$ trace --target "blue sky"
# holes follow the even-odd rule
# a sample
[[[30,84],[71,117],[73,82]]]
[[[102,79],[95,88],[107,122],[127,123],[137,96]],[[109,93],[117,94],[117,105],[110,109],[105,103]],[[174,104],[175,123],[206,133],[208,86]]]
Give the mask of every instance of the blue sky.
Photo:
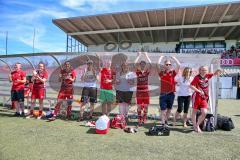
[[[150,9],[163,8],[197,5],[226,2],[230,2],[233,0],[130,0],[66,0],[39,0],[41,1],[33,0],[0,0],[0,54],[5,54],[5,34],[8,30],[8,54],[31,53],[32,51],[32,43],[34,28],[36,29],[35,48],[35,52],[50,52],[65,51],[66,41],[66,36],[63,31],[62,31],[52,23],[52,19],[99,14],[105,13],[129,11]]]

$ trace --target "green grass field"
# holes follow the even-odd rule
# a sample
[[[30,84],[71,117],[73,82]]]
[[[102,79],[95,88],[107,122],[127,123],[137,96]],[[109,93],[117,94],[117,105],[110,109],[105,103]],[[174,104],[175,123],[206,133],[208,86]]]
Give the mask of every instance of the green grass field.
[[[94,130],[88,128],[75,121],[71,121],[57,120],[53,122],[46,122],[45,120],[41,120],[17,118],[11,116],[12,113],[0,111],[0,159],[3,160],[47,160],[56,159],[77,160],[89,159],[93,160],[100,159],[122,159],[126,160],[131,159],[135,160],[142,159],[178,159],[182,160],[187,159],[205,159],[203,160],[212,159],[229,159],[240,159],[240,100],[219,100],[219,114],[226,115],[232,117],[236,128],[230,132],[217,130],[216,132],[198,134],[191,131],[191,129],[183,129],[180,125],[171,129],[171,133],[169,137],[155,137],[146,136],[145,134],[148,130],[149,126],[153,125],[151,120],[146,126],[141,128],[137,134],[129,134],[125,133],[121,130],[111,129],[107,135],[100,135],[94,134]]]

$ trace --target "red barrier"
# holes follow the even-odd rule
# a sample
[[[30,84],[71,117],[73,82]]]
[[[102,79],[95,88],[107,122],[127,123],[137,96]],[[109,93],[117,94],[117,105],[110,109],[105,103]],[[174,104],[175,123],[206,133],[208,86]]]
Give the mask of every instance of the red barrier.
[[[220,62],[221,66],[240,66],[240,58],[236,58],[232,59],[220,59]]]

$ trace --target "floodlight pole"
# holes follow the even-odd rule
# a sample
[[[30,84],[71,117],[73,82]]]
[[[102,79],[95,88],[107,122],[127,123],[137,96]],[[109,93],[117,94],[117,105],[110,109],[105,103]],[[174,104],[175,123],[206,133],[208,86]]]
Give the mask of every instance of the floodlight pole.
[[[68,47],[68,41],[69,35],[67,33],[66,45],[66,51],[68,54],[68,49],[69,45]]]

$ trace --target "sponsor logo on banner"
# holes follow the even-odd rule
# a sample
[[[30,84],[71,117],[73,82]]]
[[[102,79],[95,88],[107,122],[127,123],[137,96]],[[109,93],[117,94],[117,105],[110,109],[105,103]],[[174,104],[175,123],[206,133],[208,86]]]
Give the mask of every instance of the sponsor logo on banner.
[[[233,59],[220,59],[220,64],[223,66],[240,66],[240,58],[237,58]]]
[[[233,65],[234,63],[233,59],[221,59],[220,62],[220,64],[224,66]]]

